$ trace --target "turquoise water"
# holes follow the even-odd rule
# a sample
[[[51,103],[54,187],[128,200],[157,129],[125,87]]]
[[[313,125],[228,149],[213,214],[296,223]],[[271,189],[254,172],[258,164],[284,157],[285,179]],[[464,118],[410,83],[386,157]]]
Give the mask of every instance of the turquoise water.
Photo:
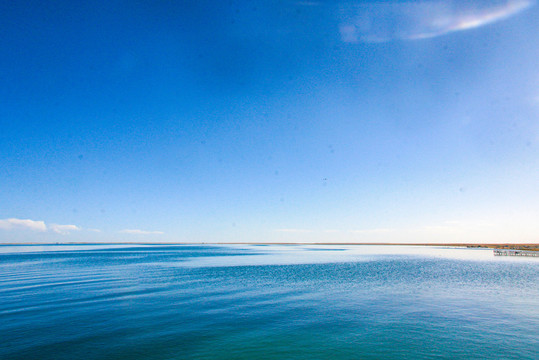
[[[96,246],[0,246],[0,359],[468,359],[539,359],[539,258],[495,258],[490,250],[411,247],[353,246]]]

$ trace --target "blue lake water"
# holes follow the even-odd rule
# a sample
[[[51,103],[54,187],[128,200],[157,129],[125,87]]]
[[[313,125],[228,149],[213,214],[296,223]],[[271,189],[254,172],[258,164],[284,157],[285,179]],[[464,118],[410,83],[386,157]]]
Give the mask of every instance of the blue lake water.
[[[365,246],[238,246],[96,245],[92,246],[0,246],[0,359],[437,359],[539,359],[539,258],[494,257],[491,250],[419,247]]]

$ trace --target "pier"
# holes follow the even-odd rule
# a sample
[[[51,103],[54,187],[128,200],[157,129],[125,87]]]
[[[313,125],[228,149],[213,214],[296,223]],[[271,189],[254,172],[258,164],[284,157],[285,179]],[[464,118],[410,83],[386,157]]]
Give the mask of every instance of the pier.
[[[539,257],[539,251],[534,251],[514,250],[503,250],[495,249],[494,252],[494,256],[520,256],[535,257]]]

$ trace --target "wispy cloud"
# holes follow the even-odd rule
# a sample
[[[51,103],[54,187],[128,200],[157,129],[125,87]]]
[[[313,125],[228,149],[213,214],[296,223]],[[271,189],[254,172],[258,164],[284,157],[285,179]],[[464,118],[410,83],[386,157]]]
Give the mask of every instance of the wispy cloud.
[[[278,232],[287,233],[310,233],[314,231],[307,229],[299,229],[289,228],[287,229],[275,229],[274,231]]]
[[[47,224],[43,221],[39,221],[28,219],[9,218],[7,219],[0,219],[0,229],[10,231],[24,230],[28,230],[40,232],[45,232],[50,231],[59,234],[63,235],[67,235],[74,231],[79,231],[83,229],[78,226],[71,224]]]
[[[352,233],[361,234],[383,234],[390,233],[396,231],[395,229],[385,228],[376,228],[372,229],[367,229],[357,230],[353,230],[349,231]]]
[[[27,219],[8,218],[10,219],[0,219],[0,229],[7,230],[25,229],[42,232],[47,231],[47,227],[44,221],[38,221]]]
[[[344,3],[340,7],[341,22],[340,26],[341,40],[345,42],[385,42],[395,40],[412,40],[430,38],[439,36],[458,31],[472,29],[502,20],[519,13],[535,4],[535,0],[509,0],[501,2],[486,2],[482,4],[472,0],[468,4],[459,2],[458,7],[455,0],[436,0],[434,1],[406,2],[380,2],[358,3],[354,2]]]
[[[121,233],[127,234],[142,235],[160,235],[165,233],[161,231],[151,231],[136,229],[125,229],[118,232]]]
[[[51,224],[49,227],[50,230],[54,232],[59,234],[66,235],[70,233],[72,231],[79,231],[82,229],[77,226],[68,224],[66,225],[55,224]]]

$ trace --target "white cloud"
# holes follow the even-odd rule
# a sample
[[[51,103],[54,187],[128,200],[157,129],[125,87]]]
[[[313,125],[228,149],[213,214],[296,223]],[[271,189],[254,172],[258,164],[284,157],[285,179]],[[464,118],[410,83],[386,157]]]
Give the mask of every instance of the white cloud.
[[[99,229],[85,229],[88,231],[100,233],[102,231]]]
[[[24,229],[28,229],[30,230],[43,232],[47,230],[47,227],[44,221],[36,221],[27,219],[8,218],[10,219],[0,219],[0,229],[7,230]]]
[[[24,219],[10,218],[8,219],[0,219],[0,229],[3,230],[13,231],[22,230],[30,230],[34,231],[43,232],[51,231],[58,234],[66,235],[73,231],[79,231],[82,229],[76,225],[68,224],[52,224],[48,225],[43,221],[37,221],[29,219]],[[92,229],[93,232],[97,229]]]
[[[517,14],[529,8],[535,4],[535,0],[509,0],[501,2],[483,2],[471,1],[467,3],[454,0],[432,0],[434,1],[404,2],[370,2],[366,3],[344,2],[340,7],[339,12],[341,19],[341,23],[339,27],[342,41],[354,43],[359,42],[385,42],[395,40],[410,40],[431,38],[458,31],[472,29],[502,20]]]
[[[376,228],[372,229],[367,229],[357,230],[353,230],[349,231],[352,233],[363,234],[383,234],[392,232],[396,231],[395,229],[383,228]]]
[[[65,225],[55,224],[51,224],[49,227],[51,231],[55,232],[59,234],[66,235],[70,233],[72,231],[77,231],[81,230],[78,226],[74,225]]]
[[[288,229],[275,229],[274,231],[278,232],[289,233],[308,233],[312,232],[312,230],[306,229],[297,229],[292,228]]]
[[[165,233],[161,231],[149,231],[137,229],[125,229],[118,232],[126,234],[145,235],[160,235]]]

